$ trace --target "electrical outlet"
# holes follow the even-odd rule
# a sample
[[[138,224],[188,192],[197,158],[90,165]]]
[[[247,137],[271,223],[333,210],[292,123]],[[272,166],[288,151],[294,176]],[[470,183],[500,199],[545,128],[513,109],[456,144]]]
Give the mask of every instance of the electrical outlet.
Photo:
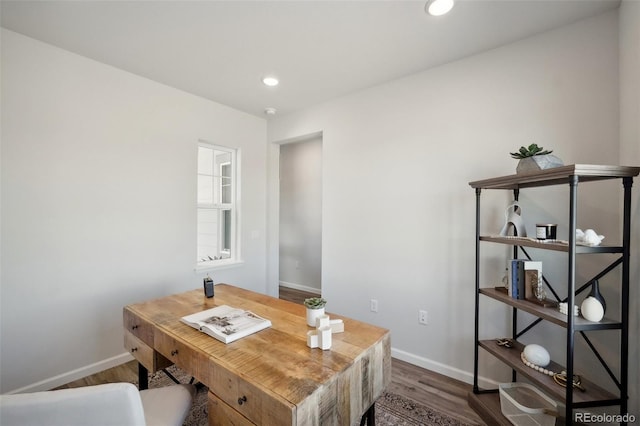
[[[420,310],[418,315],[419,323],[423,325],[427,325],[428,323],[428,312],[425,310]]]
[[[374,299],[371,299],[370,302],[370,308],[371,312],[378,312],[378,300]]]

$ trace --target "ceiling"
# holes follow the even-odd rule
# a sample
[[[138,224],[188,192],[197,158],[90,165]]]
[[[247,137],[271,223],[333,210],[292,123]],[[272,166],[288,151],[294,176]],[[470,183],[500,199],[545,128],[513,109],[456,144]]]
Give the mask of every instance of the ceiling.
[[[445,16],[431,17],[424,12],[425,1],[377,0],[219,1],[54,1],[2,1],[0,5],[2,27],[133,73],[264,118],[264,108],[271,107],[284,114],[490,49],[619,7],[619,0],[458,0],[452,12]],[[269,73],[280,78],[280,85],[274,88],[264,86],[260,80]]]

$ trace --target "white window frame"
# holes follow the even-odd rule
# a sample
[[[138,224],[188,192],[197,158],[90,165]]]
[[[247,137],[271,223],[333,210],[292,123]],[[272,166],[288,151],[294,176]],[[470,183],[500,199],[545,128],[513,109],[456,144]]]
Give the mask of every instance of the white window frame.
[[[227,241],[227,236],[226,231],[223,224],[227,222],[219,221],[219,232],[221,237],[220,244],[220,252],[230,256],[232,251],[231,243],[233,239],[232,235],[229,235],[229,241]],[[234,155],[232,155],[231,161],[222,163],[220,163],[219,168],[219,174],[222,178],[224,175],[223,169],[224,171],[225,166],[231,166],[231,183],[227,184],[231,187],[231,193],[230,195],[233,201],[233,186],[234,188],[233,164],[235,161]],[[219,190],[222,198],[225,186],[227,185],[221,177]],[[221,212],[221,216],[225,216],[226,221],[225,209]],[[230,217],[233,222],[233,212],[231,209]],[[229,248],[227,248],[225,243],[229,244]],[[233,225],[231,231],[231,234],[233,234]]]
[[[230,161],[219,164],[217,168],[213,165],[212,170],[217,171],[220,178],[218,189],[222,198],[223,181],[222,176],[223,166],[230,164],[231,189],[230,202],[222,203],[223,199],[217,200],[213,199],[213,203],[200,203],[196,194],[196,271],[215,269],[230,266],[241,263],[240,236],[240,150],[223,146],[200,140],[197,146],[196,157],[199,161],[199,152],[201,147],[218,151],[222,151],[230,154]],[[198,213],[203,210],[215,210],[219,212],[218,218],[223,218],[225,209],[230,211],[231,227],[229,234],[229,249],[224,249],[222,245],[225,234],[222,221],[218,221],[218,245],[220,253],[229,256],[224,258],[211,260],[199,258],[200,240],[200,226]],[[196,176],[200,176],[200,170],[196,170]],[[198,182],[196,182],[196,193],[198,190]]]

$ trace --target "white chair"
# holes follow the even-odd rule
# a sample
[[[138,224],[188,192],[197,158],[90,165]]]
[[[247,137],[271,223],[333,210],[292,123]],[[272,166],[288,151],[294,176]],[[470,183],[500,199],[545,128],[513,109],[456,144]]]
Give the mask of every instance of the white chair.
[[[0,395],[0,426],[83,426],[87,425],[98,426],[181,426],[189,412],[195,392],[194,385],[176,385],[139,391],[136,386],[130,383],[114,383],[100,385],[22,394]]]

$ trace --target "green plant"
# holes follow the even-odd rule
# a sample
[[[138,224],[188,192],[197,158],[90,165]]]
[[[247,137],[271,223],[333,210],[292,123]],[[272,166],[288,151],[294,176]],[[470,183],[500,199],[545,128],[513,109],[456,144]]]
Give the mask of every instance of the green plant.
[[[318,309],[322,308],[326,305],[327,301],[324,299],[320,297],[315,297],[311,298],[308,298],[304,300],[304,304],[307,308],[312,309]]]
[[[519,149],[519,151],[514,153],[510,153],[511,157],[515,159],[521,159],[530,157],[538,155],[544,155],[549,154],[553,152],[552,150],[543,150],[543,147],[538,147],[538,145],[534,143],[527,147],[523,146]]]

